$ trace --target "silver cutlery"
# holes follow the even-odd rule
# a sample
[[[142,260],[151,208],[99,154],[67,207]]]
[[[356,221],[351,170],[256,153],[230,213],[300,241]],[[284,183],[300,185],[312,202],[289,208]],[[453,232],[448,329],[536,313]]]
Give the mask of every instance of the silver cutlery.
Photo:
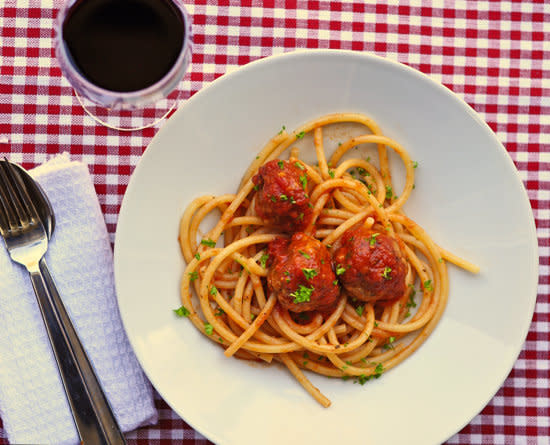
[[[126,443],[123,435],[96,376],[92,366],[72,324],[49,272],[44,257],[55,226],[55,219],[53,210],[44,192],[24,169],[4,159],[0,161],[0,231],[12,260],[22,265],[28,270],[58,367],[64,388],[81,441],[86,445],[121,445]]]

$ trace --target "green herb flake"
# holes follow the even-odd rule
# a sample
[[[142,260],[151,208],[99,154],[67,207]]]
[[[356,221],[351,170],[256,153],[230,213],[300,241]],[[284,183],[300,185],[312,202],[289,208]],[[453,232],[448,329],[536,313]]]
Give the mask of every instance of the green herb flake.
[[[336,278],[333,282],[333,285],[336,286],[338,285],[338,281]]]
[[[311,256],[305,252],[301,250],[298,250],[298,251],[304,258],[309,259],[311,258]]]
[[[279,197],[279,200],[282,201],[287,201],[288,199],[288,198],[285,194],[281,194]]]
[[[214,247],[216,246],[216,242],[210,239],[202,239],[201,242],[201,244],[206,246],[209,247]]]
[[[278,135],[280,135],[286,130],[286,126],[284,124],[281,129],[278,133]]]
[[[200,260],[201,257],[199,253],[196,253],[194,257],[198,260]]]
[[[387,185],[385,186],[386,192],[385,198],[387,199],[391,199],[393,195],[393,191],[391,186]]]
[[[356,312],[359,316],[363,316],[362,315],[364,311],[364,306],[359,306],[355,309],[356,311]]]
[[[314,290],[314,287],[308,287],[301,285],[299,285],[298,289],[294,292],[289,295],[294,298],[294,303],[298,303],[309,302],[311,299],[311,295]]]
[[[295,166],[301,170],[305,170],[305,168],[300,162],[296,161],[294,164]]]
[[[290,199],[291,204],[296,204],[296,202],[294,198],[294,197],[291,196]]]
[[[318,275],[318,271],[315,269],[313,269],[303,268],[302,271],[307,280],[311,280],[312,279],[316,276]]]
[[[305,131],[302,131],[296,134],[296,139],[302,139],[305,135]]]
[[[188,317],[190,313],[190,311],[182,305],[182,306],[177,309],[174,309],[173,312],[179,317]]]
[[[278,161],[277,163],[280,169],[283,169],[284,167],[284,162],[282,161]]]
[[[338,265],[336,269],[336,275],[339,276],[346,272],[346,268],[341,265]]]
[[[432,282],[431,280],[426,280],[424,283],[424,289],[428,291],[433,291],[433,287]]]
[[[394,343],[395,339],[395,336],[394,338],[393,336],[388,338],[388,343],[386,343],[383,347],[383,349],[389,350],[390,349],[394,349],[393,341]]]
[[[383,271],[382,276],[384,279],[389,280],[392,278],[390,274],[392,270],[390,267],[386,266]]]
[[[277,202],[277,198],[273,195],[271,195],[270,198],[272,202]]]
[[[372,247],[374,247],[376,243],[376,237],[380,235],[379,233],[375,233],[371,235],[369,241],[369,245]]]
[[[418,163],[419,162],[415,161],[413,163],[413,168],[417,169],[416,168],[418,167]]]
[[[260,263],[263,268],[266,268],[266,263],[269,258],[269,255],[267,254],[263,254],[260,258]]]
[[[308,182],[307,177],[307,175],[303,174],[304,175],[300,175],[299,179],[301,183],[303,189],[306,190]]]
[[[335,176],[334,170],[329,170],[328,173],[331,178],[334,178]]]
[[[216,295],[218,292],[217,288],[215,287],[217,286],[212,285],[209,292],[211,296],[212,295]]]
[[[189,281],[192,282],[198,279],[198,271],[188,272],[189,277]]]
[[[222,308],[218,308],[215,314],[215,316],[221,316],[225,314],[225,312]]]
[[[259,190],[259,186],[258,185],[254,185],[253,188],[254,191],[258,191]]]
[[[214,330],[213,326],[209,323],[205,323],[204,326],[205,331],[207,335],[212,335]]]

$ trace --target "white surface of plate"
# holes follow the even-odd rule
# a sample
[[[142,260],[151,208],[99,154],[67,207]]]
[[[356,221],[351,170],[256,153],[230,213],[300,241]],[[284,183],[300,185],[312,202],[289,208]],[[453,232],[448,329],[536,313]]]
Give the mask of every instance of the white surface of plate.
[[[169,405],[195,428],[216,443],[227,445],[266,444],[435,444],[444,441],[465,426],[492,398],[513,366],[527,334],[535,304],[538,267],[537,243],[534,224],[527,196],[512,161],[487,125],[465,104],[444,87],[408,67],[373,56],[351,52],[313,51],[283,55],[255,62],[221,78],[191,98],[169,120],[150,143],[132,177],[121,208],[115,243],[115,271],[119,305],[128,337],[149,379]],[[416,187],[404,210],[430,233],[437,243],[481,266],[481,273],[475,277],[450,265],[450,295],[447,309],[430,339],[407,360],[380,378],[364,385],[312,375],[313,383],[334,402],[328,410],[319,406],[282,367],[253,367],[239,360],[225,358],[220,348],[199,334],[188,320],[175,317],[172,309],[179,307],[179,282],[184,264],[177,243],[178,222],[185,207],[193,198],[203,194],[234,193],[244,170],[265,142],[285,124],[288,130],[325,113],[356,111],[368,114],[379,123],[384,133],[401,143],[418,163]]]

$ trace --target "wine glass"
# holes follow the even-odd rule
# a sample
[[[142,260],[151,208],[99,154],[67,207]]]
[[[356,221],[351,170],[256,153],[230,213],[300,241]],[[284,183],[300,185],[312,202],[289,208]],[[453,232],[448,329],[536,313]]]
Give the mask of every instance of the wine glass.
[[[58,14],[56,25],[56,56],[63,74],[74,89],[75,95],[87,114],[103,125],[119,130],[138,130],[156,125],[170,113],[177,105],[180,94],[177,87],[184,76],[190,62],[192,36],[189,16],[180,0],[67,0]]]

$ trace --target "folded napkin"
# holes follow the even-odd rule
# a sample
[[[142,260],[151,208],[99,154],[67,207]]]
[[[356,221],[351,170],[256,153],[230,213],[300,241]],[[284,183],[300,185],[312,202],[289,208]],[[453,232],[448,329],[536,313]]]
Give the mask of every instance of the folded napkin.
[[[158,421],[151,388],[138,363],[124,332],[115,296],[112,253],[107,230],[87,166],[79,162],[71,162],[65,153],[30,172],[42,186],[50,200],[56,214],[56,227],[45,258],[68,312],[93,365],[121,428],[126,431]],[[25,443],[78,444],[79,440],[28,274],[24,268],[12,262],[0,241],[0,414],[10,443],[18,444]]]

